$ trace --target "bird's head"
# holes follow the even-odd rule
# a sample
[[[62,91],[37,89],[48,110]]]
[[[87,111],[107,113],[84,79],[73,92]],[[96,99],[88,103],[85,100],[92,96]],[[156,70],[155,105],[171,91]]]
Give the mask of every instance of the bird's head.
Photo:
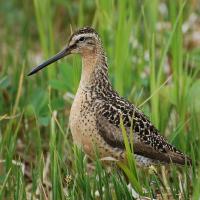
[[[96,52],[97,46],[101,43],[97,32],[92,28],[88,27],[84,27],[86,28],[82,28],[72,34],[70,38],[67,46],[60,52],[46,61],[36,67],[28,74],[29,76],[36,73],[37,72],[45,67],[58,60],[68,55],[73,54],[80,54],[83,56],[91,55]]]
[[[79,30],[72,34],[71,38],[70,36],[68,47],[71,48],[71,53],[76,53],[80,54],[84,56],[84,55],[91,54],[94,52],[95,52],[97,46],[100,42],[100,40],[98,34],[93,28],[87,27],[85,28],[79,29]]]

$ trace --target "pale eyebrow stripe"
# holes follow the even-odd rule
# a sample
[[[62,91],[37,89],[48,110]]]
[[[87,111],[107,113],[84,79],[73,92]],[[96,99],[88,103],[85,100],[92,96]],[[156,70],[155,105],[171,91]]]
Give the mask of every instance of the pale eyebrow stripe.
[[[82,34],[75,36],[75,40],[77,40],[81,38],[82,37],[90,38],[89,37],[91,38],[95,36],[97,36],[93,33],[84,33],[86,34]]]

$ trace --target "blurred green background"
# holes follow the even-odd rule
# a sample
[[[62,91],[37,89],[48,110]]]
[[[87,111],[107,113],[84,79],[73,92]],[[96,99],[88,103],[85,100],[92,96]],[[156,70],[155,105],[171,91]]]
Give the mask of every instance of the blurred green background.
[[[147,190],[146,196],[155,197],[161,194],[170,195],[175,199],[180,197],[198,199],[200,194],[200,179],[198,165],[199,161],[200,129],[199,124],[200,100],[200,64],[200,2],[196,0],[185,1],[181,0],[154,0],[150,1],[128,0],[120,1],[92,0],[42,0],[10,0],[0,2],[0,142],[0,197],[6,199],[22,199],[39,195],[40,199],[53,197],[59,199],[66,198],[75,199],[79,198],[88,199],[96,198],[95,193],[96,189],[101,193],[99,199],[119,198],[130,199],[130,194],[125,186],[125,181],[117,171],[110,177],[104,176],[107,172],[97,164],[96,170],[90,177],[86,173],[87,164],[82,153],[72,150],[73,144],[68,126],[68,119],[70,108],[80,80],[81,60],[80,56],[72,56],[57,63],[31,77],[26,76],[31,68],[61,50],[67,43],[72,31],[85,26],[93,26],[101,36],[108,57],[109,75],[114,87],[117,91],[139,107],[153,122],[170,142],[192,157],[194,164],[191,169],[185,168],[162,169],[158,168],[158,176],[150,175],[146,176],[139,171],[140,184]],[[100,173],[103,183],[95,183],[96,172]],[[65,176],[73,178],[71,185],[66,185],[65,180]],[[101,187],[107,184],[107,189],[100,192]],[[115,189],[110,189],[108,182],[112,183]],[[50,163],[45,169],[48,159]],[[117,180],[120,184],[116,184]]]

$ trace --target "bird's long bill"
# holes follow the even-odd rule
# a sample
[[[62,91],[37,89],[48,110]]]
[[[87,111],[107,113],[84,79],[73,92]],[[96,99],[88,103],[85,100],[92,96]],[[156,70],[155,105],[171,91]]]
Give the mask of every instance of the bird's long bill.
[[[32,70],[28,75],[28,76],[32,75],[36,73],[47,66],[54,62],[55,62],[60,59],[70,54],[70,48],[68,47],[66,48],[62,51],[58,53],[57,54],[46,61],[34,68]]]

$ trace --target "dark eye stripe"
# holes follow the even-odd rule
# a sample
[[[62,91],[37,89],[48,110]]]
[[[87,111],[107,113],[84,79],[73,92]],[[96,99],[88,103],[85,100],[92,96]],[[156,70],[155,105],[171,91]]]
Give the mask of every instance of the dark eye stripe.
[[[83,36],[79,38],[78,41],[84,41],[89,39],[93,39],[93,37],[85,36]]]
[[[91,45],[95,45],[95,43],[91,41],[92,42],[87,42],[87,44]]]

